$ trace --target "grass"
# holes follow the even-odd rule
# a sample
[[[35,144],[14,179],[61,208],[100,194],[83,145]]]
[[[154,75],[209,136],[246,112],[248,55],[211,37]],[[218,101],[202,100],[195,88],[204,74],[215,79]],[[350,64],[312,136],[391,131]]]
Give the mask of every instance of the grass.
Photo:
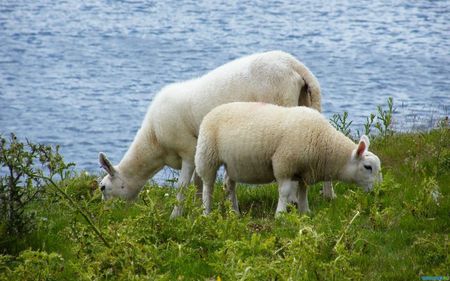
[[[58,184],[84,210],[109,242],[109,248],[101,241],[83,217],[71,207],[69,202],[50,189],[39,200],[31,204],[28,211],[35,214],[36,226],[34,231],[22,238],[1,237],[3,242],[7,238],[13,241],[2,245],[3,250],[0,256],[0,280],[420,280],[420,276],[449,276],[450,260],[450,133],[448,128],[441,128],[424,133],[395,134],[372,140],[371,149],[382,161],[384,181],[368,194],[353,185],[336,182],[335,188],[338,198],[329,202],[320,195],[321,184],[312,185],[309,196],[311,214],[300,216],[294,210],[275,220],[274,216],[277,199],[276,185],[252,186],[238,185],[238,198],[243,215],[239,217],[234,214],[220,187],[215,188],[214,212],[209,216],[202,216],[201,204],[195,197],[195,189],[191,187],[187,195],[185,216],[174,220],[168,219],[175,200],[175,189],[156,186],[146,186],[135,203],[131,204],[118,200],[103,202],[96,188],[96,178],[85,174],[77,175]]]

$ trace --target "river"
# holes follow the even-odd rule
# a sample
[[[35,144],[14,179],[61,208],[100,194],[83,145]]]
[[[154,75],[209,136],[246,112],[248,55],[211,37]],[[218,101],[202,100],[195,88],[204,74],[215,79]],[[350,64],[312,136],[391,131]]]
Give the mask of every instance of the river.
[[[120,160],[133,138],[154,95],[166,84],[199,76],[212,69],[235,58],[256,52],[278,49],[291,53],[308,66],[320,81],[323,93],[323,110],[327,117],[348,110],[353,132],[357,130],[377,105],[385,105],[388,97],[393,97],[395,106],[394,125],[398,130],[417,130],[429,128],[448,114],[450,102],[450,3],[446,1],[202,1],[145,1],[3,0],[0,4],[0,134],[15,132],[19,137],[49,144],[59,144],[66,160],[77,163],[77,169],[96,173],[100,171],[97,161],[98,151],[104,151],[115,164]]]

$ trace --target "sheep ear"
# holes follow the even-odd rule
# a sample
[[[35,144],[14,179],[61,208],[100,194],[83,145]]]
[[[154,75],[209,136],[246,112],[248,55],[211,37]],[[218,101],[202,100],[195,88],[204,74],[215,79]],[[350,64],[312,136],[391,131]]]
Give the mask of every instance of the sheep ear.
[[[363,154],[367,151],[370,144],[369,138],[365,135],[361,136],[358,146],[356,150],[356,153],[357,157],[362,157]]]
[[[113,166],[110,161],[109,161],[104,153],[100,152],[99,155],[99,162],[102,168],[104,168],[109,175],[114,176],[115,172],[115,170]]]

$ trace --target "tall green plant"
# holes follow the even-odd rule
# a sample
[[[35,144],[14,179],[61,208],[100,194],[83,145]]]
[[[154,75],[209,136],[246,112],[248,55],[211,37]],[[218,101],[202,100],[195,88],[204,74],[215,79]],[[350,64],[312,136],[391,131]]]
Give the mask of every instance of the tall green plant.
[[[353,121],[348,121],[348,112],[346,111],[344,111],[343,115],[338,114],[334,114],[331,119],[331,124],[338,130],[340,131],[345,135],[350,137],[351,131],[350,127]]]
[[[379,105],[377,107],[377,113],[375,114],[371,113],[367,118],[366,116],[366,122],[363,124],[364,128],[364,134],[370,137],[373,137],[372,130],[374,126],[377,130],[379,135],[385,140],[388,136],[392,136],[394,132],[393,127],[393,116],[395,109],[393,103],[393,98],[389,97],[387,101],[387,107],[386,109]],[[351,131],[352,132],[350,127],[353,121],[348,121],[348,112],[344,111],[343,115],[339,114],[334,114],[330,120],[331,124],[337,129],[349,137],[355,137],[351,135]],[[357,129],[357,139],[361,136],[361,132]]]
[[[2,234],[11,239],[27,233],[32,229],[33,221],[29,213],[26,212],[28,204],[36,200],[46,187],[52,188],[70,207],[83,216],[86,221],[105,245],[109,247],[109,244],[100,231],[93,222],[91,218],[92,214],[85,210],[74,201],[59,185],[58,181],[62,182],[71,176],[71,172],[70,167],[75,165],[72,163],[65,163],[59,151],[59,146],[53,147],[41,144],[35,144],[27,140],[26,143],[20,142],[13,133],[8,140],[0,135],[0,202]]]
[[[371,113],[369,117],[366,117],[366,123],[364,125],[364,133],[366,136],[370,136],[371,134],[371,128],[376,116],[374,115],[376,114]]]
[[[40,144],[34,144],[27,140],[26,143],[20,142],[13,133],[8,139],[0,135],[0,199],[1,223],[3,226],[3,232],[7,235],[15,237],[28,233],[33,226],[31,214],[26,212],[27,205],[38,197],[43,191],[47,183],[42,176],[46,173],[52,177],[57,174],[61,179],[67,176],[67,168],[74,164],[64,164],[62,157],[59,153],[59,146],[52,150],[52,147]]]
[[[393,132],[392,123],[393,119],[393,114],[395,110],[393,106],[393,98],[389,96],[388,101],[387,100],[388,105],[387,109],[383,109],[382,105],[377,106],[377,121],[375,124],[375,128],[379,130],[380,135],[384,137],[385,138],[392,135],[394,131]]]

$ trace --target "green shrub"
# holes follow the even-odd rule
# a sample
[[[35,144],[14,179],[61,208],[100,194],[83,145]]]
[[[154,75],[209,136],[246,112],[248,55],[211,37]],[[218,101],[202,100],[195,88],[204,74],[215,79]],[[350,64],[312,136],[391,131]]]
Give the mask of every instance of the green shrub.
[[[40,144],[34,144],[30,141],[20,142],[14,134],[7,139],[0,135],[0,226],[0,244],[5,247],[13,241],[26,235],[33,230],[35,213],[28,209],[29,204],[38,200],[41,195],[44,191],[48,182],[42,177],[50,177],[59,176],[59,178],[64,178],[68,176],[68,168],[74,164],[65,164],[62,157],[59,153],[59,147],[53,147]]]

